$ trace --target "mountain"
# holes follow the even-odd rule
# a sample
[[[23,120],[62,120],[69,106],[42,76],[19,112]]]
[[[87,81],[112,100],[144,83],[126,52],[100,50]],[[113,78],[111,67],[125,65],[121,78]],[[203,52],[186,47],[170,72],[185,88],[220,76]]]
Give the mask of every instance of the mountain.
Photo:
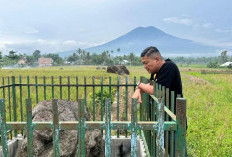
[[[91,52],[101,53],[104,51],[109,51],[113,50],[115,54],[119,55],[128,54],[132,52],[133,52],[137,55],[140,55],[141,51],[145,49],[146,47],[151,46],[155,46],[159,49],[162,54],[162,55],[173,56],[179,56],[177,55],[186,56],[206,56],[215,54],[217,50],[221,49],[218,47],[207,46],[193,41],[179,38],[168,34],[152,26],[148,26],[150,27],[138,27],[124,35],[104,44],[86,49],[86,51]],[[118,53],[117,49],[119,48],[121,49]]]

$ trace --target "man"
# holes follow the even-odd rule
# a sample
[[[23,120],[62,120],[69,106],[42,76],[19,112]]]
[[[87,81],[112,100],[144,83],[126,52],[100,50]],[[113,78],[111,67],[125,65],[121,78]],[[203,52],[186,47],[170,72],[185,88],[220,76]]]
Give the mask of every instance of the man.
[[[182,86],[180,74],[179,70],[175,63],[168,59],[169,60],[163,60],[161,55],[159,51],[156,47],[147,47],[141,54],[141,59],[145,69],[151,74],[150,80],[154,80],[159,84],[166,87],[167,89],[168,87],[170,91],[175,91],[175,95],[180,94],[182,97]],[[152,85],[148,84],[140,83],[137,84],[136,90],[133,96],[133,98],[137,98],[139,103],[141,103],[141,93],[144,92],[149,94],[153,94],[154,90]]]
[[[141,54],[141,59],[145,69],[151,74],[150,80],[154,80],[159,84],[166,87],[167,89],[168,87],[170,91],[174,91],[175,93],[175,98],[178,94],[179,95],[183,96],[182,91],[182,86],[180,74],[179,70],[175,63],[173,63],[170,59],[164,60],[163,60],[161,55],[159,51],[156,47],[147,47]],[[139,82],[137,85],[136,90],[133,96],[133,98],[137,98],[139,103],[141,103],[141,93],[146,92],[144,93],[150,94],[150,95],[154,93],[154,89],[153,85],[141,83]],[[187,148],[186,150],[186,157],[187,155]],[[170,136],[169,138],[169,144],[170,142]],[[169,154],[170,152],[170,147],[169,149]],[[175,113],[175,108],[174,111]]]

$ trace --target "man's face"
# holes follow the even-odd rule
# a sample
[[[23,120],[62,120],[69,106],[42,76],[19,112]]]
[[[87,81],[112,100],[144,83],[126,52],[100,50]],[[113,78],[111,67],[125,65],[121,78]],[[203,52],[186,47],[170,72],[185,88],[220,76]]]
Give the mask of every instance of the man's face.
[[[142,57],[141,59],[145,69],[149,72],[147,73],[153,73],[158,72],[157,58],[153,59],[146,56]]]

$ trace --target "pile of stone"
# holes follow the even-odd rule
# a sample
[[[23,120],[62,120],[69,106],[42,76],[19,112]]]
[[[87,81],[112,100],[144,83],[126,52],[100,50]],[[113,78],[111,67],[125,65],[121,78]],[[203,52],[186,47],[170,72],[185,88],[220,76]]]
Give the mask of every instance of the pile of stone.
[[[34,155],[32,156],[39,157],[54,157],[53,147],[52,130],[33,130],[33,141]],[[60,137],[59,141],[60,147],[60,157],[76,157],[78,150],[78,130],[60,130]],[[85,131],[85,147],[86,153],[85,153],[87,157],[98,157],[104,156],[104,141],[99,130],[95,130],[91,131]],[[70,101],[58,100],[59,121],[78,121],[78,106],[77,102]],[[52,121],[52,101],[42,101],[35,106],[32,112],[32,121],[35,122]],[[17,153],[17,157],[27,157],[27,139],[25,136],[23,142]],[[84,116],[86,121],[90,120],[90,115],[87,108],[85,106],[85,111]]]
[[[116,66],[115,65],[113,66],[108,66],[107,68],[107,72],[110,73],[115,73],[121,75],[126,75],[124,74],[129,75],[130,72],[129,71],[125,66],[120,65]]]

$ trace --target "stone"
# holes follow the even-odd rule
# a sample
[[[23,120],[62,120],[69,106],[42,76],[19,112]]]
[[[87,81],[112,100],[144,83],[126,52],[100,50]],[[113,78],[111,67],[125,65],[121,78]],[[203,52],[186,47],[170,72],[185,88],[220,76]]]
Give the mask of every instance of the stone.
[[[32,156],[39,157],[54,157],[53,147],[52,130],[33,130],[33,139],[34,155]],[[60,146],[60,157],[77,157],[78,141],[78,130],[60,130],[59,142]],[[104,141],[101,134],[100,130],[93,130],[91,131],[85,131],[85,141],[86,153],[85,153],[87,157],[98,157],[104,156]],[[59,121],[78,121],[78,103],[73,101],[58,100]],[[35,106],[32,112],[32,121],[35,122],[39,121],[41,122],[48,121],[52,121],[52,101],[42,101]],[[17,153],[17,157],[27,157],[27,139],[25,136],[21,146]],[[90,121],[90,115],[86,106],[84,116],[86,121]]]
[[[121,75],[125,75],[123,74],[129,75],[129,71],[126,67],[126,66],[119,65],[117,66],[113,65],[115,66],[108,66],[107,68],[107,72],[110,73],[115,73]]]

